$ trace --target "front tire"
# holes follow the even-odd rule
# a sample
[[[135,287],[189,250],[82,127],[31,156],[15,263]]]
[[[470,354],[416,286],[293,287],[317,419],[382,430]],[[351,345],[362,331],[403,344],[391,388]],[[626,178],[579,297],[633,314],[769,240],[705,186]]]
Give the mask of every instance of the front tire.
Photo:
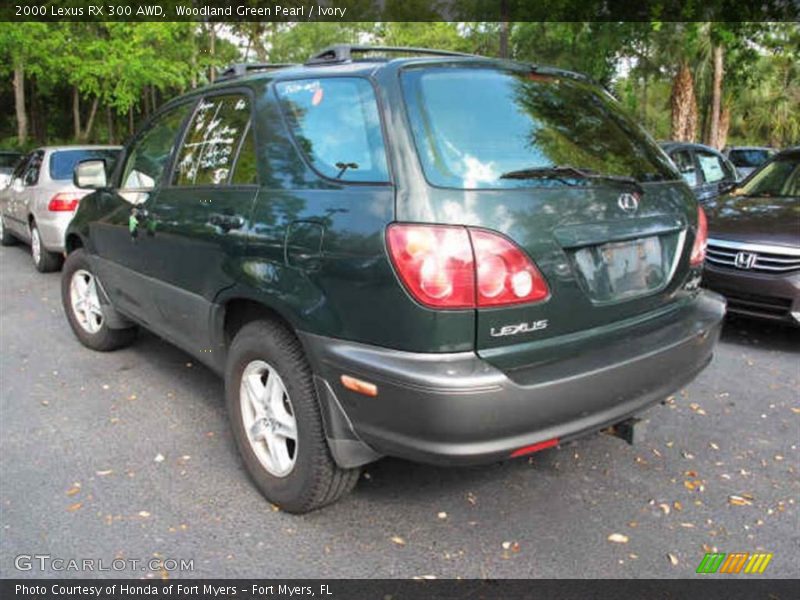
[[[277,322],[264,320],[248,323],[236,334],[229,351],[225,377],[226,401],[233,434],[249,475],[266,498],[287,512],[302,514],[334,502],[355,487],[361,469],[342,469],[334,462],[327,445],[311,369],[305,358],[301,344],[291,332]]]
[[[31,252],[34,264],[38,271],[44,273],[55,271],[61,267],[62,263],[62,256],[54,252],[48,251],[42,243],[41,236],[35,222],[31,222],[30,226],[31,244]]]
[[[92,271],[83,249],[78,249],[71,253],[65,261],[61,282],[62,304],[70,325],[75,335],[84,346],[97,351],[111,351],[130,345],[137,335],[136,327],[121,329],[109,329],[103,310],[96,277]]]

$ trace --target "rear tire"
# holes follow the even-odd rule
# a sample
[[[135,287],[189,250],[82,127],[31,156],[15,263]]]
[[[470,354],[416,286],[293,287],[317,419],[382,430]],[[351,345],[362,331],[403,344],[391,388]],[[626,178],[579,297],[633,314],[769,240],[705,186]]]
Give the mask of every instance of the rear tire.
[[[15,245],[17,241],[15,237],[6,229],[3,217],[0,214],[0,245],[5,246],[10,246]]]
[[[354,488],[360,474],[360,469],[342,469],[334,462],[327,444],[311,370],[300,343],[292,333],[279,323],[267,320],[249,322],[236,334],[229,351],[225,377],[226,401],[233,434],[250,477],[268,500],[290,513],[303,514],[334,502]]]
[[[96,277],[92,272],[84,250],[78,248],[68,256],[65,262],[61,282],[61,293],[63,307],[70,325],[75,335],[84,346],[97,351],[111,351],[130,345],[136,338],[138,328],[113,329],[109,328],[101,304]]]
[[[34,264],[38,271],[44,273],[55,271],[59,269],[62,265],[62,255],[47,250],[43,245],[40,234],[34,220],[30,223],[31,245],[31,251]]]

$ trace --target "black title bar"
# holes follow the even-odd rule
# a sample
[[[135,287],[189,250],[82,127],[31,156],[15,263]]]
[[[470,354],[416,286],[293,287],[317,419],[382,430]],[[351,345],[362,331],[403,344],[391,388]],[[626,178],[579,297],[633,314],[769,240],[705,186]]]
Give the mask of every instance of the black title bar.
[[[453,600],[465,598],[472,600],[510,600],[536,598],[551,600],[570,600],[574,598],[673,600],[696,598],[707,600],[750,600],[754,598],[785,600],[796,597],[796,581],[763,579],[751,576],[723,576],[711,575],[689,580],[337,580],[312,579],[306,580],[55,580],[36,579],[0,581],[0,597],[4,600],[68,600],[86,599],[109,600],[231,600],[349,600]]]
[[[0,21],[220,21],[310,22],[383,21],[485,21],[711,21],[744,22],[751,21],[795,21],[800,19],[800,0],[642,0],[638,2],[627,0],[314,0],[75,0],[6,0],[0,8]]]

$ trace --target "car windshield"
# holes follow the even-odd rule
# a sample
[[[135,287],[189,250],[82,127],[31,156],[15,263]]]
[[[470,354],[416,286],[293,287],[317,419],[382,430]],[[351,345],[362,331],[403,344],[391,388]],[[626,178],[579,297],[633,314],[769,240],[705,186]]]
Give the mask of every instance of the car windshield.
[[[0,153],[0,168],[13,168],[21,156],[20,154],[6,153]]]
[[[53,153],[50,159],[50,177],[54,180],[71,180],[73,176],[74,166],[81,161],[91,159],[104,159],[106,162],[106,169],[108,173],[112,170],[114,162],[119,154],[119,150],[113,149],[80,149],[78,150],[69,150],[57,151]]]
[[[730,151],[729,160],[737,167],[758,167],[770,158],[770,152],[765,149],[738,149]]]
[[[676,180],[680,177],[670,162],[643,130],[625,115],[617,102],[597,87],[572,77],[531,72],[515,72],[486,68],[447,68],[407,68],[402,77],[404,94],[418,151],[427,178],[434,185],[466,189],[565,185],[565,176],[542,177],[540,171],[556,167],[577,169],[597,175],[627,177],[640,181]],[[580,185],[595,185],[604,179],[583,178]],[[526,177],[522,175],[539,171],[539,177]]]
[[[800,197],[800,156],[796,156],[778,159],[766,165],[759,170],[736,191],[736,195],[761,196]]]

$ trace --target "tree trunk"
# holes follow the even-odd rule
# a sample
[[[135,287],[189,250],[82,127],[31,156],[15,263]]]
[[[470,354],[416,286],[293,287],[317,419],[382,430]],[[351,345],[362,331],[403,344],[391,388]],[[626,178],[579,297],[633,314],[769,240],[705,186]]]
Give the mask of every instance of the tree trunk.
[[[697,103],[695,95],[693,78],[688,65],[684,60],[673,82],[671,97],[671,140],[693,142],[697,132]]]
[[[106,113],[108,136],[108,144],[115,144],[114,119],[111,107],[107,105],[106,109]]]
[[[718,135],[718,148],[721,149],[725,147],[727,143],[727,138],[730,126],[730,119],[731,115],[730,106],[726,104],[721,111]]]
[[[129,136],[132,136],[134,133],[134,116],[133,107],[132,105],[129,109],[128,114],[128,122]]]
[[[712,90],[710,113],[710,120],[707,144],[718,149],[720,148],[719,141],[722,90],[723,72],[724,50],[721,44],[713,47],[713,67]]]
[[[73,86],[73,114],[74,136],[75,141],[79,141],[81,137],[81,127],[80,104],[80,94],[77,86]]]
[[[216,39],[216,24],[209,24],[210,32],[210,49],[209,53],[212,61],[212,64],[215,59]],[[215,67],[213,64],[210,67],[210,72],[209,79],[211,83],[214,83],[216,78],[216,72]]]
[[[28,120],[26,110],[24,82],[25,82],[24,65],[20,62],[15,63],[13,82],[15,101],[15,107],[17,123],[17,133],[18,143],[21,147],[27,142],[28,134]]]
[[[501,0],[500,10],[501,16],[499,46],[499,50],[500,58],[507,59],[509,56],[509,31],[508,8],[508,0]]]
[[[86,142],[89,140],[92,130],[93,126],[99,103],[99,97],[96,96],[93,101],[89,116],[87,122],[85,130],[81,134],[79,138],[81,142]]]

